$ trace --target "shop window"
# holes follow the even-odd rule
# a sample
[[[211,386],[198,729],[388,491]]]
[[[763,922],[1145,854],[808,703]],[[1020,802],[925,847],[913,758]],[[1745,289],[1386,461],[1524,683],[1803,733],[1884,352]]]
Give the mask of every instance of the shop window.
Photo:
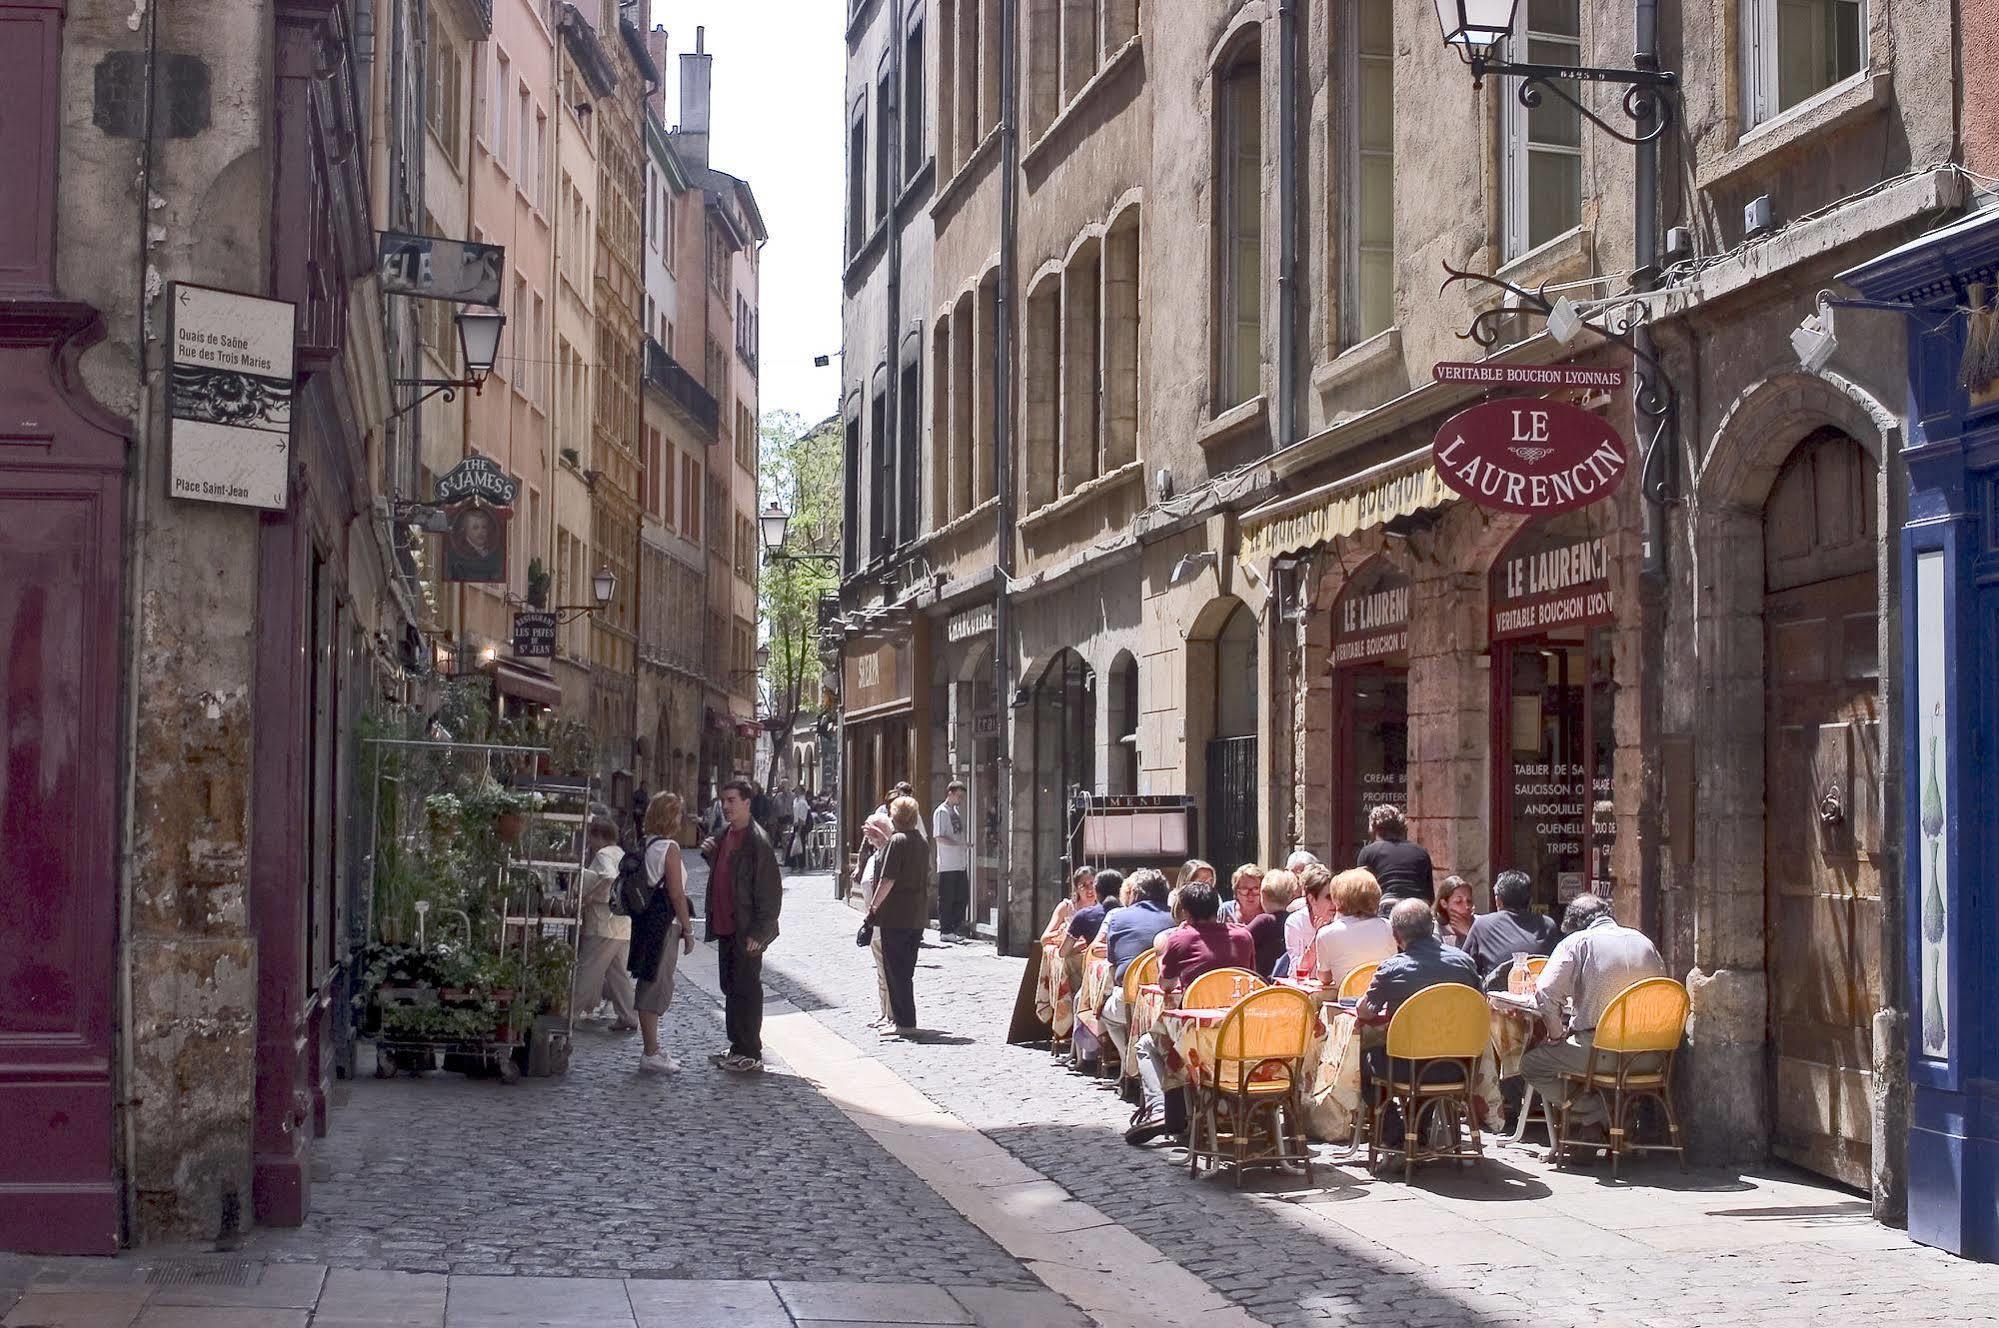
[[[1350,862],[1369,840],[1368,815],[1378,805],[1408,806],[1408,674],[1407,643],[1412,584],[1405,572],[1387,559],[1376,558],[1349,576],[1332,606],[1329,636],[1333,716],[1330,732],[1343,738],[1334,747],[1331,861]]]
[[[1535,881],[1535,907],[1552,912],[1587,890],[1611,896],[1610,858],[1615,836],[1614,774],[1616,684],[1613,667],[1615,606],[1611,575],[1616,539],[1575,517],[1529,525],[1497,560],[1490,577],[1493,708],[1493,871],[1520,868]]]
[[[1520,105],[1509,83],[1502,98],[1504,145],[1504,252],[1510,260],[1562,235],[1579,225],[1582,193],[1581,116],[1563,96],[1549,93],[1532,110]],[[1581,65],[1580,0],[1525,0],[1511,47],[1525,50],[1527,61],[1562,66]],[[1557,80],[1560,90],[1573,98],[1583,95],[1574,80]]]
[[[1865,65],[1867,20],[1864,0],[1747,0],[1741,7],[1742,23],[1744,121],[1749,125],[1759,124],[1859,73]]]

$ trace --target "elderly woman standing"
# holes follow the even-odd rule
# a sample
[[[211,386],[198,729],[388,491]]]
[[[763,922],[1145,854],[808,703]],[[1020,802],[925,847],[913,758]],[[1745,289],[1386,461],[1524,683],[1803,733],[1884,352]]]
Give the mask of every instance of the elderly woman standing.
[[[917,1032],[913,979],[922,933],[930,917],[932,875],[929,844],[920,832],[921,809],[912,797],[896,797],[889,810],[895,831],[882,858],[882,871],[868,916],[880,933],[894,1036],[909,1037]]]

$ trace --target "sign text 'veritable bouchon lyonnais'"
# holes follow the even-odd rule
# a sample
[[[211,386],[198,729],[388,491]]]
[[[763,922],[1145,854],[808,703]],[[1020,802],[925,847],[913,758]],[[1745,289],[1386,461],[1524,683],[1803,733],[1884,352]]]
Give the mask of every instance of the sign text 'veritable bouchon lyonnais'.
[[[1628,468],[1628,452],[1623,440],[1602,417],[1563,402],[1534,398],[1507,398],[1480,403],[1448,419],[1434,439],[1434,466],[1443,484],[1487,509],[1526,515],[1550,515],[1586,506],[1612,495]]]

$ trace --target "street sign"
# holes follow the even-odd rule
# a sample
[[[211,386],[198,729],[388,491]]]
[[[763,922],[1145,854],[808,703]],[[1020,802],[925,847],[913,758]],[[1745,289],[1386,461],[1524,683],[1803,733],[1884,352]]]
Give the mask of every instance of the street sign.
[[[288,504],[291,417],[295,385],[295,308],[292,303],[175,282],[170,288],[169,369],[170,495],[181,498],[281,510]]]
[[[503,247],[435,237],[387,231],[378,233],[378,269],[383,293],[499,307],[505,251]]]
[[[1480,403],[1448,419],[1434,438],[1434,466],[1445,486],[1487,509],[1527,515],[1550,515],[1590,505],[1614,493],[1629,466],[1625,442],[1605,420],[1590,412],[1562,402],[1538,398],[1507,398]]]
[[[516,612],[513,619],[512,640],[514,656],[521,658],[552,658],[555,652],[557,618],[555,613],[529,610]]]
[[[1516,387],[1617,389],[1624,385],[1627,375],[1623,368],[1599,368],[1569,365],[1541,366],[1449,361],[1436,363],[1432,368],[1435,382]]]
[[[519,483],[495,462],[486,457],[475,454],[464,458],[436,481],[434,499],[436,505],[445,506],[478,499],[493,507],[511,508],[518,497]]]

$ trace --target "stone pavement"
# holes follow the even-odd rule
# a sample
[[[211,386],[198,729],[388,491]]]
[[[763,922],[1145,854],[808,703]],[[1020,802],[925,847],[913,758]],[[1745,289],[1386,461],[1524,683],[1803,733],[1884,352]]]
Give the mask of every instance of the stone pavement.
[[[933,1323],[1028,1328],[1349,1323],[1370,1325],[1824,1326],[1821,1320],[1999,1324],[1999,1269],[1953,1261],[1869,1220],[1863,1199],[1792,1173],[1679,1172],[1659,1159],[1629,1169],[1621,1183],[1590,1169],[1561,1174],[1510,1148],[1475,1172],[1432,1168],[1411,1186],[1325,1165],[1309,1190],[1301,1178],[1189,1179],[1181,1153],[1122,1143],[1127,1108],[1106,1089],[1003,1037],[1023,966],[982,944],[926,942],[917,979],[922,1042],[882,1041],[865,1028],[877,999],[867,954],[852,945],[857,915],[833,898],[823,875],[789,882],[783,934],[769,958],[771,1071],[736,1079],[705,1064],[721,1039],[709,950],[687,961],[667,1036],[687,1070],[669,1079],[636,1076],[633,1040],[584,1031],[568,1078],[503,1086],[445,1076],[352,1083],[315,1153],[314,1212],[304,1229],[254,1232],[238,1252],[150,1249],[109,1261],[0,1258],[0,1323],[6,1328],[483,1328],[487,1325],[609,1325],[613,1328]]]
[[[1119,1137],[1129,1110],[1105,1086],[1057,1067],[1042,1048],[1006,1046],[1004,1035],[1023,965],[979,944],[925,940],[916,982],[923,1042],[880,1041],[864,1027],[878,1007],[868,957],[851,944],[857,914],[833,899],[825,877],[798,877],[787,892],[784,933],[765,964],[768,982],[947,1112],[1268,1324],[1533,1325],[1819,1325],[1823,1320],[1999,1323],[1999,1269],[1952,1259],[1871,1221],[1865,1199],[1793,1171],[1679,1173],[1668,1158],[1647,1159],[1613,1183],[1606,1170],[1554,1171],[1528,1149],[1505,1148],[1475,1171],[1429,1168],[1411,1185],[1375,1179],[1359,1168],[1323,1167],[1308,1192],[1301,1177],[1271,1178],[1237,1191],[1227,1178],[1188,1178],[1183,1155],[1167,1148],[1131,1149]],[[1068,1231],[1079,1267],[1089,1265],[1091,1231]]]

